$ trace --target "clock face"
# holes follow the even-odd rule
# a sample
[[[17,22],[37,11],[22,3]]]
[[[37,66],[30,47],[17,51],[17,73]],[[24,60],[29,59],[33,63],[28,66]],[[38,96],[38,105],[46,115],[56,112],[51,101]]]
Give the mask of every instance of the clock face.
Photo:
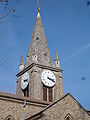
[[[23,90],[26,89],[27,85],[28,87],[29,81],[29,76],[27,72],[23,74],[21,80],[20,84],[21,86],[22,91]]]
[[[56,83],[56,79],[55,75],[51,72],[53,71],[47,70],[46,70],[42,72],[41,77],[42,83],[48,87],[53,87]]]

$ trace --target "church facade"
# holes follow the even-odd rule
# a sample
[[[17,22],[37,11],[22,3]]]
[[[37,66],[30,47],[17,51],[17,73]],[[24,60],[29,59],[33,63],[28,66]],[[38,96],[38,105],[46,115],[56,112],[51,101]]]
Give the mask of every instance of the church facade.
[[[65,95],[63,95],[63,85],[62,70],[60,66],[60,61],[57,52],[55,58],[54,63],[53,63],[50,55],[44,30],[41,19],[40,13],[39,2],[38,5],[38,11],[36,20],[34,28],[32,35],[31,41],[27,55],[25,63],[24,64],[23,57],[21,57],[21,59],[19,67],[19,72],[17,75],[17,80],[16,95],[7,93],[4,93],[0,92],[0,120],[90,120],[90,112],[84,109],[74,97],[69,93]]]

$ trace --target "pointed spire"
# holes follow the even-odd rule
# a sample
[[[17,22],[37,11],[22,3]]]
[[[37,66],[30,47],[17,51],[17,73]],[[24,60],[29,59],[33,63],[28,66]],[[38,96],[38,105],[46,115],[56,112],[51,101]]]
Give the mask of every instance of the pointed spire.
[[[60,67],[60,62],[57,51],[56,52],[55,60],[53,61],[55,61],[55,65],[57,68]]]
[[[29,52],[28,50],[27,57],[29,57]]]
[[[56,53],[55,60],[59,60],[58,54],[57,50]]]
[[[23,56],[21,56],[20,64],[19,67],[19,71],[22,71],[24,68],[24,63]]]
[[[29,47],[28,53],[27,56],[25,63],[25,67],[29,66],[31,63],[35,63],[37,62],[39,64],[55,67],[55,65],[53,63],[50,55],[48,46],[46,38],[44,31],[44,30],[41,19],[40,13],[39,0],[38,1],[38,11],[36,20],[33,32],[32,34],[31,43]]]
[[[22,57],[21,55],[20,65],[24,65],[23,55]]]

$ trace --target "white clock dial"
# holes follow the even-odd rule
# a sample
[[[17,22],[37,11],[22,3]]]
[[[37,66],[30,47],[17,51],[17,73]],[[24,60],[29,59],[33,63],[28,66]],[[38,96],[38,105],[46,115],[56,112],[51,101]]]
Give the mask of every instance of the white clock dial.
[[[27,85],[28,87],[29,81],[29,76],[27,72],[23,74],[21,80],[20,84],[21,86],[22,91],[23,90],[26,89]]]
[[[56,78],[52,71],[48,70],[44,70],[46,71],[43,71],[41,75],[41,79],[43,84],[49,87],[53,87],[56,83]]]

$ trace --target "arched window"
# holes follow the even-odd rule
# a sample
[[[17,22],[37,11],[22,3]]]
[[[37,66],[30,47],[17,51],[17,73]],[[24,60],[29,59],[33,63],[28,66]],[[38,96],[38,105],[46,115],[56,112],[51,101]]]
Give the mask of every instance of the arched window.
[[[69,113],[67,116],[66,114],[65,120],[73,120],[73,119]]]
[[[7,116],[5,120],[14,120],[14,118],[10,115],[8,116]]]

